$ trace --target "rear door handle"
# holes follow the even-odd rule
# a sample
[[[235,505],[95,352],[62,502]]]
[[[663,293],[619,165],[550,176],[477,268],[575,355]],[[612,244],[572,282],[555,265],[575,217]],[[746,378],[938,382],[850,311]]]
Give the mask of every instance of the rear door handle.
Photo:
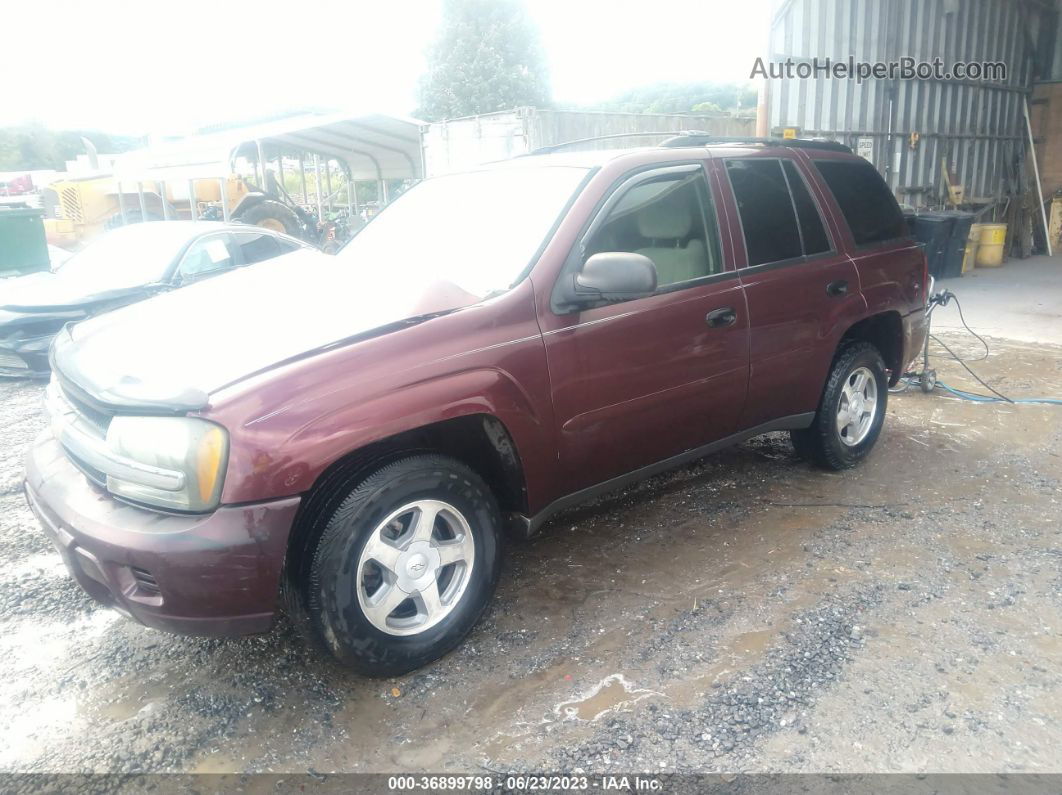
[[[711,311],[707,314],[705,319],[708,326],[713,327],[723,327],[733,325],[737,319],[736,313],[732,307],[723,307]]]
[[[834,297],[838,297],[846,295],[848,288],[848,282],[845,280],[837,280],[827,284],[826,291],[827,295]]]

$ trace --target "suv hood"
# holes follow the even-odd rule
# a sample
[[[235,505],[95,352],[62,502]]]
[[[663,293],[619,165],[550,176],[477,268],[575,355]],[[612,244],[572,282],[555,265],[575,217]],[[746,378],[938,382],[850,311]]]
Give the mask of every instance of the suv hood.
[[[168,293],[66,328],[56,339],[54,350],[55,366],[63,376],[98,399],[111,405],[186,411],[205,407],[212,392],[282,362],[401,327],[411,322],[479,302],[478,298],[449,283],[398,285],[384,267],[367,267],[313,251],[299,251]]]

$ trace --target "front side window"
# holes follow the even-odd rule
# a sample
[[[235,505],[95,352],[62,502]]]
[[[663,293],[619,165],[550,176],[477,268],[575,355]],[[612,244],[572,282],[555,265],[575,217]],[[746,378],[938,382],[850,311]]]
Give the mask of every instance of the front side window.
[[[722,271],[714,213],[711,208],[709,194],[703,172],[698,168],[695,172],[669,173],[649,178],[627,189],[612,207],[603,223],[594,233],[585,247],[584,259],[601,252],[621,252],[638,253],[651,259],[656,267],[658,287],[665,287],[705,277]]]
[[[851,230],[856,246],[870,245],[904,237],[906,231],[902,214],[896,201],[888,187],[876,169],[869,163],[844,160],[816,160],[815,164],[835,198]]]
[[[745,241],[749,267],[802,257],[803,252],[801,238],[793,203],[781,162],[776,159],[735,159],[726,161],[726,167],[737,204]]]

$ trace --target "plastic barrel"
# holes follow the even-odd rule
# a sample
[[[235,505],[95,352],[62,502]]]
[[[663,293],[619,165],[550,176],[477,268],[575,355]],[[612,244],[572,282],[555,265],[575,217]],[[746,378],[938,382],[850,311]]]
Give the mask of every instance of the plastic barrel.
[[[979,267],[999,267],[1003,262],[1004,245],[1006,240],[1007,224],[1003,223],[995,224],[981,224],[980,234],[975,264]]]

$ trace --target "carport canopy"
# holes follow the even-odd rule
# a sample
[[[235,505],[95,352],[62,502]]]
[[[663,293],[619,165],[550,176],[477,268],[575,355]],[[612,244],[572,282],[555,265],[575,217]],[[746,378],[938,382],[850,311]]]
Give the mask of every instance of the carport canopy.
[[[278,150],[288,154],[301,150],[336,160],[345,165],[353,180],[417,179],[423,176],[419,128],[424,123],[412,118],[375,114],[354,116],[335,114],[302,116],[164,142],[118,156],[114,166],[114,176],[120,181],[168,181],[225,177],[229,175],[234,154],[243,146],[260,142],[269,157],[275,156]]]

